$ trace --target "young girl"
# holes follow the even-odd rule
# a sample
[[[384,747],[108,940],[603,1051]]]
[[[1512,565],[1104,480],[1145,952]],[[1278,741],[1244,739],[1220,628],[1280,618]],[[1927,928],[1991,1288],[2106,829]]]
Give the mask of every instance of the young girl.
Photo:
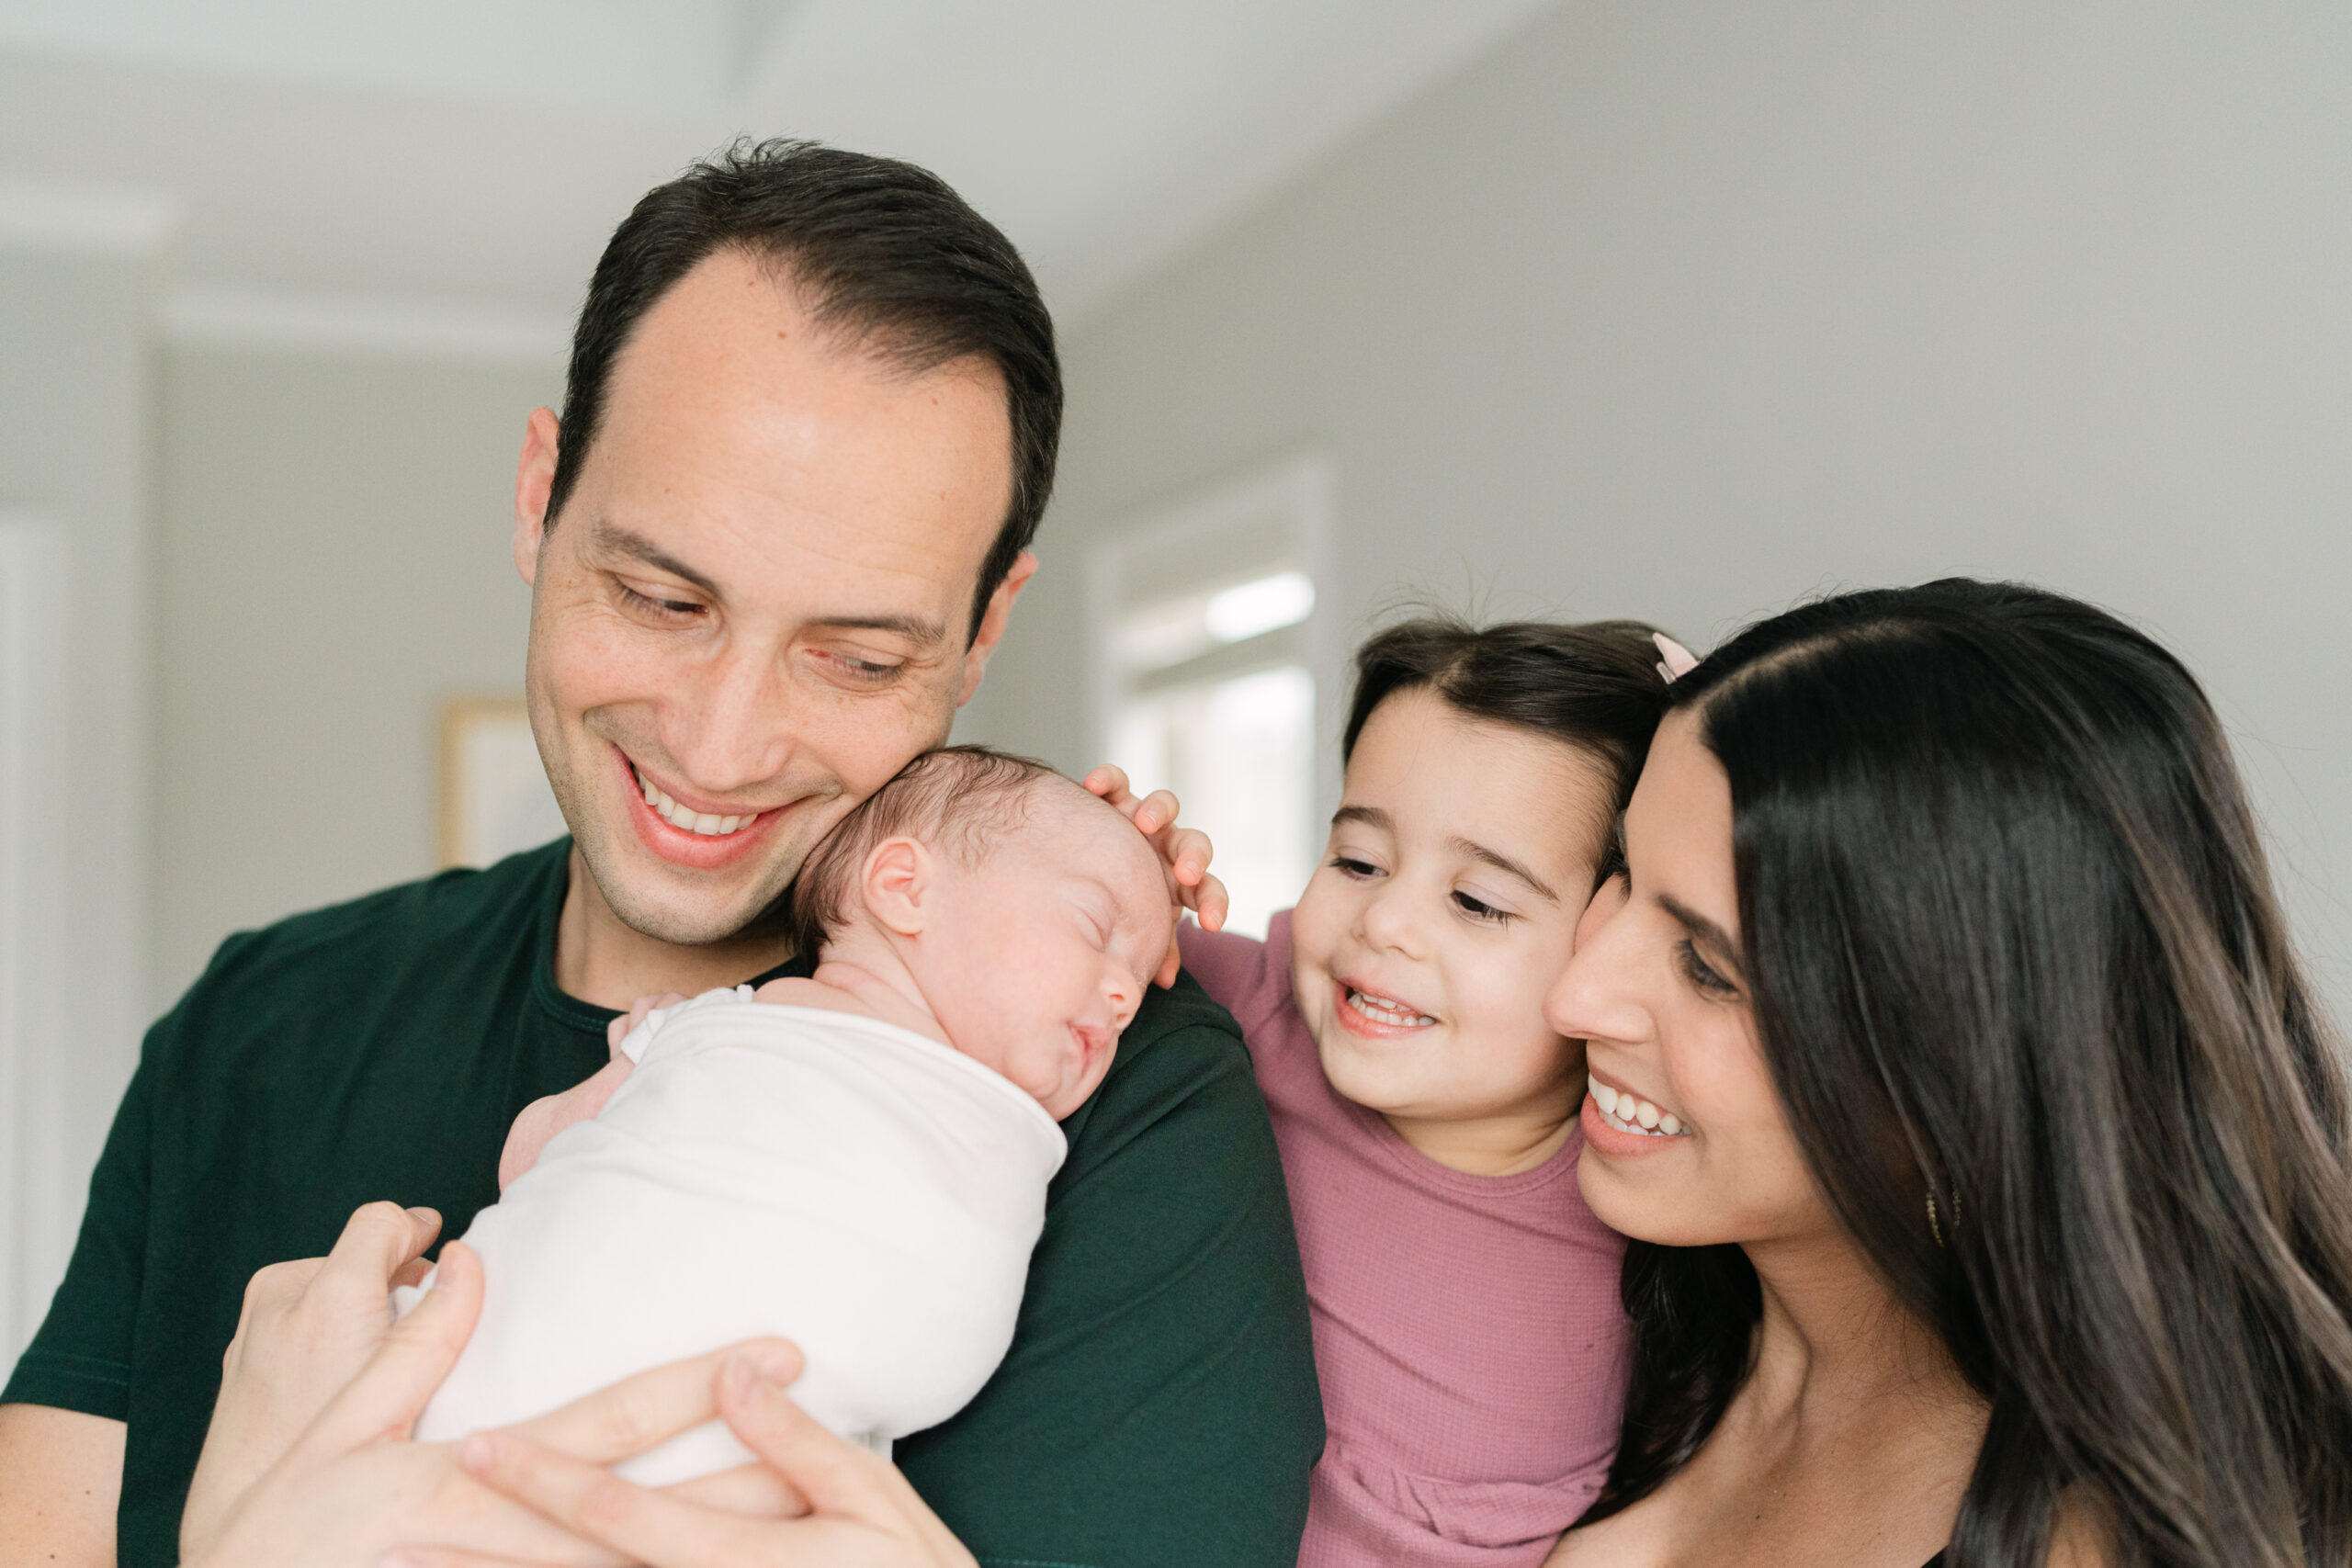
[[[1345,785],[1323,864],[1264,942],[1187,926],[1179,933],[1184,964],[1241,1024],[1281,1147],[1306,1271],[1329,1440],[1314,1478],[1300,1568],[1533,1568],[1601,1488],[1615,1448],[1628,1370],[1628,1326],[1618,1298],[1623,1242],[1586,1208],[1577,1179],[1585,1048],[1544,1023],[1543,997],[1567,964],[1580,918],[1614,863],[1614,833],[1668,694],[1649,627],[1630,624],[1471,626],[1428,618],[1391,627],[1363,645],[1343,746]]]

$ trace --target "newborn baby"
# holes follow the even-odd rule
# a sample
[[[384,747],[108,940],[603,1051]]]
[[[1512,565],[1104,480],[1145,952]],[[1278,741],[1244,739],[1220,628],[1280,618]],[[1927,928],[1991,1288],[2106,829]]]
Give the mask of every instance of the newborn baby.
[[[519,1117],[500,1170],[503,1195],[466,1233],[487,1274],[480,1326],[416,1429],[435,1441],[529,1417],[650,1367],[762,1335],[790,1337],[807,1356],[795,1399],[834,1431],[876,1447],[945,1419],[978,1392],[1008,1348],[1050,1180],[1066,1154],[1058,1122],[1092,1094],[1171,939],[1171,902],[1157,854],[1116,810],[1044,766],[970,747],[927,753],[847,816],[809,856],[795,892],[797,937],[821,959],[813,977],[639,1005],[609,1067],[571,1092],[535,1103]],[[664,1483],[729,1467],[751,1457],[721,1423],[710,1423],[621,1467],[641,1483]]]

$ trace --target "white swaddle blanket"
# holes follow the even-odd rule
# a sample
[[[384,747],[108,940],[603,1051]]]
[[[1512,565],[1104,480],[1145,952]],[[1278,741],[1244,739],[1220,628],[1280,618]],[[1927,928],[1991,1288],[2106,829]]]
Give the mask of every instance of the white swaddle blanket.
[[[638,1065],[594,1120],[566,1128],[465,1234],[487,1275],[483,1314],[469,1345],[417,1427],[419,1438],[440,1441],[538,1415],[640,1371],[755,1337],[782,1334],[802,1348],[808,1367],[792,1395],[830,1429],[876,1446],[944,1420],[978,1393],[1008,1349],[1048,1185],[1066,1152],[1062,1133],[1037,1101],[994,1071],[939,1043],[859,1015],[750,1001],[747,989],[713,992],[653,1015],[623,1045]],[[653,1485],[727,1468],[752,1457],[722,1423],[711,1422],[619,1467],[626,1476]]]

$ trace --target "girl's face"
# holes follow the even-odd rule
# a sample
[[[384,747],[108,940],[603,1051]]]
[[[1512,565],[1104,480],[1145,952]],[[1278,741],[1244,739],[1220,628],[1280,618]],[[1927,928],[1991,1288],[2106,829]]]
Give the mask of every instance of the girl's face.
[[[1613,882],[1596,900],[1575,954],[1544,1003],[1552,1029],[1585,1039],[1590,1089],[1580,1109],[1587,1143],[1579,1162],[1579,1185],[1597,1216],[1622,1234],[1666,1245],[1754,1243],[1817,1233],[1834,1224],[1787,1121],[1758,1041],[1742,964],[1729,781],[1688,713],[1676,713],[1661,727],[1624,819],[1629,883]]]
[[[1302,896],[1293,919],[1295,992],[1329,1082],[1341,1096],[1382,1112],[1406,1139],[1434,1157],[1472,1169],[1447,1132],[1471,1122],[1519,1122],[1560,1137],[1581,1093],[1581,1045],[1544,1023],[1544,991],[1565,964],[1594,882],[1611,805],[1604,768],[1577,748],[1516,728],[1468,720],[1427,690],[1395,694],[1374,710],[1351,754],[1325,860]]]

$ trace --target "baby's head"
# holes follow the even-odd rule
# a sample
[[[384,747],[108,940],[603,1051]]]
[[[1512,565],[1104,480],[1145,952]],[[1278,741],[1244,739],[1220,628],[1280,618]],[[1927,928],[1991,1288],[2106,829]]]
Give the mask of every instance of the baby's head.
[[[1442,1159],[1465,1142],[1507,1149],[1514,1128],[1560,1128],[1580,1100],[1582,1044],[1557,1037],[1543,1020],[1544,995],[1567,963],[1579,920],[1614,863],[1615,830],[1667,700],[1648,626],[1628,623],[1502,625],[1483,628],[1433,617],[1390,627],[1363,645],[1343,744],[1344,787],[1325,856],[1293,914],[1293,983],[1328,1078],[1341,1095],[1382,1112],[1408,1141]]]
[[[1173,922],[1169,887],[1157,852],[1118,811],[1044,764],[972,746],[926,752],[845,817],[810,854],[796,884],[792,916],[801,951],[902,972],[953,1046],[1029,1091],[1057,1120],[1076,1110],[1100,1083],[1116,1043],[1168,951]]]

